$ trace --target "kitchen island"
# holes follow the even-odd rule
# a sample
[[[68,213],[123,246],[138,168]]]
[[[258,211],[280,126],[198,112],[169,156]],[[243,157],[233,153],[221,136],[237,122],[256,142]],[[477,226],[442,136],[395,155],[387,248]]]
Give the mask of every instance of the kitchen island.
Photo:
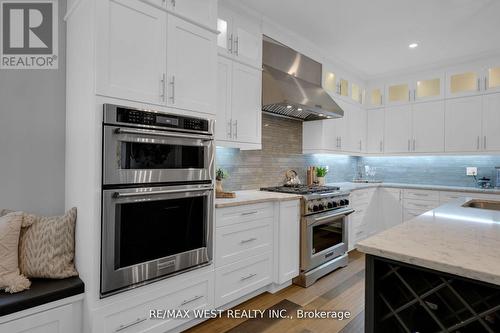
[[[461,198],[430,211],[409,221],[368,238],[358,243],[357,248],[366,254],[366,305],[365,332],[500,332],[500,210],[464,207],[472,198]]]

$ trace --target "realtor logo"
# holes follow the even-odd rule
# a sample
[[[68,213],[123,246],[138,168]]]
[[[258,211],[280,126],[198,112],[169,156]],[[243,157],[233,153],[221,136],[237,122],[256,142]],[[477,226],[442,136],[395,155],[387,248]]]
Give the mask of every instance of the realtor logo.
[[[0,35],[1,39],[0,68],[5,69],[58,69],[58,29],[57,0],[36,0],[26,1],[0,0],[0,9],[1,31]]]

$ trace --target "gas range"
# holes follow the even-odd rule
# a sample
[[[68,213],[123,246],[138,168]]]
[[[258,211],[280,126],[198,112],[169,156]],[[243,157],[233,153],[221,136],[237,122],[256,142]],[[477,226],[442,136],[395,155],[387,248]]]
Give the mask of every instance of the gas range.
[[[341,191],[339,187],[329,186],[317,186],[296,185],[292,186],[282,186],[261,188],[262,191],[267,191],[297,194],[302,195],[302,216],[321,213],[332,210],[337,210],[342,208],[346,208],[349,204],[349,192]]]

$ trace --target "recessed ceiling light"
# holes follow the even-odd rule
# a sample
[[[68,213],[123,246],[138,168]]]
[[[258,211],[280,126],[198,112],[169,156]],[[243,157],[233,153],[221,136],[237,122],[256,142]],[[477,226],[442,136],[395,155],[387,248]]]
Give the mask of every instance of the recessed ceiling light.
[[[287,105],[287,109],[291,109],[293,107],[291,105]]]
[[[302,111],[302,108],[299,108],[296,110],[301,111]]]
[[[417,48],[419,46],[418,43],[410,43],[408,47],[412,49]]]
[[[322,117],[325,115],[321,113],[320,112],[319,116]]]

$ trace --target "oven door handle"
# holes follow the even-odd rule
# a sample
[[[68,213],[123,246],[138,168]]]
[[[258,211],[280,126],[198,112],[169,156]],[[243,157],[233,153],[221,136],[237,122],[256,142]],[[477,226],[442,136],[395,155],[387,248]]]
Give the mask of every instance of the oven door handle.
[[[342,216],[344,216],[344,217],[354,212],[354,210],[352,209],[347,209],[335,213],[335,214],[328,215],[315,218],[313,218],[312,223],[308,223],[309,226],[313,226],[319,224],[321,222]]]
[[[113,198],[117,199],[122,198],[136,197],[153,195],[170,194],[175,193],[196,192],[200,192],[204,191],[213,190],[213,186],[207,186],[207,187],[188,189],[163,190],[146,192],[138,192],[126,193],[114,192],[113,197]]]
[[[151,130],[131,129],[125,128],[117,128],[115,131],[116,134],[123,134],[146,135],[152,136],[171,137],[180,138],[195,139],[199,139],[205,141],[211,141],[214,139],[210,136],[191,134],[176,133],[166,132]]]

